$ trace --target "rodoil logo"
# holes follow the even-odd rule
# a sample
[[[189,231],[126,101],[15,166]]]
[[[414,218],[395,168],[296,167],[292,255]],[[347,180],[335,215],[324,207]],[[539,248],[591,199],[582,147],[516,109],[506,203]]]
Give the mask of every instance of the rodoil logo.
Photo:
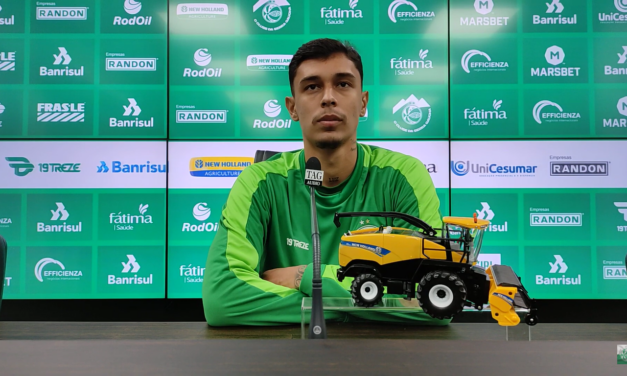
[[[142,128],[149,128],[154,127],[154,117],[142,119],[142,120],[138,117],[142,111],[134,98],[128,98],[129,105],[123,105],[124,112],[123,113],[124,119],[110,118],[109,121],[109,127],[119,127]],[[128,119],[129,116],[132,119]]]
[[[7,71],[15,71],[16,59],[16,52],[0,52],[0,72]]]
[[[535,275],[535,281],[536,285],[581,285],[581,273],[576,276],[572,276],[567,277],[565,273],[568,271],[568,266],[564,260],[561,255],[554,255],[555,262],[548,262],[550,267],[549,272],[552,276],[546,277],[542,275]],[[553,276],[556,274],[561,274],[561,276]]]
[[[350,9],[334,8],[332,6],[326,7],[322,7],[320,10],[320,16],[324,21],[325,25],[343,25],[347,19],[363,18],[362,10],[358,9],[357,8],[359,0],[347,0],[349,5]]]
[[[197,220],[193,223],[189,222],[184,222],[182,226],[182,232],[216,232],[219,227],[219,222],[207,222],[207,221],[211,215],[211,209],[208,207],[206,202],[202,202],[196,204],[193,208],[192,213],[193,217]]]
[[[278,118],[282,111],[282,107],[279,103],[277,99],[271,99],[266,101],[263,107],[263,109],[266,119],[255,119],[253,122],[253,128],[268,129],[287,129],[291,128],[292,119],[288,118]]]
[[[126,275],[120,277],[113,274],[107,275],[107,283],[110,285],[149,285],[153,284],[153,274],[150,274],[147,276],[142,277],[137,274],[141,268],[134,255],[128,254],[126,262],[122,261],[122,268],[121,273]],[[129,274],[134,274],[131,276],[127,275]]]
[[[57,66],[61,65],[66,67],[62,68],[50,68],[43,66],[40,67],[39,72],[40,76],[85,76],[85,69],[83,65],[79,68],[69,68],[69,64],[71,63],[72,59],[65,47],[58,47],[60,53],[56,54],[53,54],[54,60],[53,65]]]
[[[39,282],[52,281],[80,280],[83,275],[82,270],[67,270],[64,264],[60,261],[50,258],[43,258],[36,263],[34,270],[35,277]],[[48,270],[44,270],[45,267]]]
[[[200,69],[184,68],[183,77],[191,77],[195,78],[200,77],[208,77],[206,78],[220,77],[222,73],[222,68],[215,68],[204,68]],[[193,56],[193,59],[197,66],[201,67],[205,67],[211,63],[212,59],[212,55],[209,53],[207,48],[201,48],[196,51]]]
[[[82,221],[74,224],[68,224],[66,221],[70,218],[70,213],[66,210],[65,205],[61,202],[56,202],[56,210],[49,210],[52,214],[50,221],[54,221],[54,224],[49,224],[42,222],[37,222],[37,232],[50,233],[75,233],[82,232]],[[58,222],[64,222],[59,224]]]
[[[388,8],[388,18],[394,23],[412,21],[432,21],[435,17],[435,12],[428,10],[421,10],[420,12],[414,2],[406,0],[392,0]]]
[[[135,0],[124,0],[124,11],[129,15],[134,17],[115,16],[113,20],[113,25],[118,26],[147,26],[151,25],[152,20],[152,16],[134,16],[142,11],[142,3]]]

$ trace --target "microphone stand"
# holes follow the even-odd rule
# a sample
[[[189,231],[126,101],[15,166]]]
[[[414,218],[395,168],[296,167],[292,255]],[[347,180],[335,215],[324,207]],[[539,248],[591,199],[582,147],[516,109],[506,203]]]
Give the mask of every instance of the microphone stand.
[[[322,290],[321,269],[321,260],[320,243],[315,198],[315,190],[314,186],[310,186],[311,206],[311,214],[313,254],[314,259],[313,264],[312,295],[312,309],[309,330],[309,339],[326,339],[326,325],[323,313]]]

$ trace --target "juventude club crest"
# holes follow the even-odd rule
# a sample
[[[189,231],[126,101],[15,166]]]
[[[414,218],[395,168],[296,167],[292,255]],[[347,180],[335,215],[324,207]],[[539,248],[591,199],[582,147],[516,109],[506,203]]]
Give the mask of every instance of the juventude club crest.
[[[253,21],[262,29],[268,31],[275,31],[284,27],[289,21],[291,17],[291,6],[287,0],[258,0],[253,7],[253,12],[257,16]]]

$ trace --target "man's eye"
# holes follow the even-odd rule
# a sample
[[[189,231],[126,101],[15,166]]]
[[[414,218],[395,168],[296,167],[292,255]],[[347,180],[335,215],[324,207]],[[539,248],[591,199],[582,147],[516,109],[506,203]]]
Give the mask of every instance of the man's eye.
[[[342,82],[341,81],[340,86],[344,87],[348,87],[349,85],[349,83],[347,82]]]
[[[318,86],[315,84],[310,84],[312,85],[307,85],[306,90],[312,89],[310,90],[312,90],[316,88]]]

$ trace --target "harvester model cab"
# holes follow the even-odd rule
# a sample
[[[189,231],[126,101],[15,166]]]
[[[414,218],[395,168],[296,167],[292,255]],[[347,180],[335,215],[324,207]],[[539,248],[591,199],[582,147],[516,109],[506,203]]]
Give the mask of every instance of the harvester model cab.
[[[436,229],[416,217],[396,212],[347,212],[335,214],[334,223],[340,228],[340,217],[383,217],[403,220],[419,230],[388,226],[349,231],[342,236],[339,248],[339,268],[337,272],[338,281],[342,281],[346,277],[352,277],[351,293],[356,306],[371,307],[380,303],[383,296],[383,289],[387,287],[387,293],[404,295],[409,301],[415,296],[424,312],[437,319],[450,319],[467,305],[482,310],[484,304],[490,303],[493,318],[501,325],[516,325],[521,321],[515,311],[515,307],[530,308],[532,313],[526,318],[526,323],[533,326],[536,322],[534,303],[529,297],[520,280],[509,266],[499,265],[491,266],[486,270],[477,265],[484,233],[490,222],[473,217],[444,217],[442,229]]]

